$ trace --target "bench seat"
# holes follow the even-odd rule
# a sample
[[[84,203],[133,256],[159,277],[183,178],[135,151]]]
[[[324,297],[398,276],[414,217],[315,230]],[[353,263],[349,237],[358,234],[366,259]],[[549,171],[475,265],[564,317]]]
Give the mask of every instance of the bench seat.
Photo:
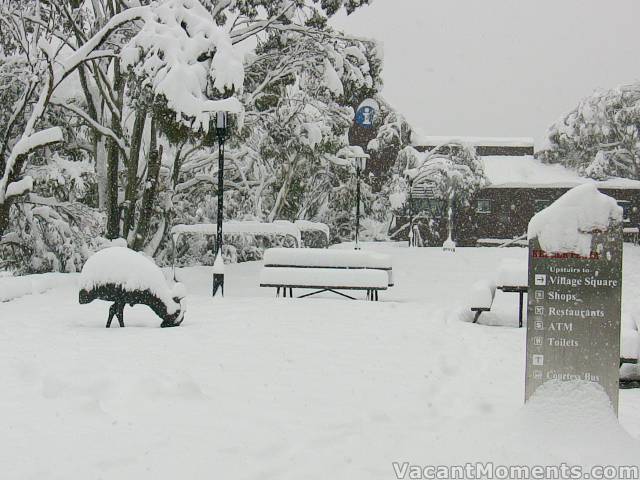
[[[260,287],[306,288],[313,289],[365,290],[386,290],[388,286],[388,276],[386,272],[380,270],[366,269],[351,269],[347,270],[328,268],[273,267],[265,266],[262,270],[260,276]]]
[[[272,248],[265,251],[264,258],[264,267],[290,268],[309,269],[313,268],[339,270],[375,270],[384,271],[387,276],[387,286],[394,286],[392,267],[392,261],[389,255],[359,250],[319,249],[302,249]]]

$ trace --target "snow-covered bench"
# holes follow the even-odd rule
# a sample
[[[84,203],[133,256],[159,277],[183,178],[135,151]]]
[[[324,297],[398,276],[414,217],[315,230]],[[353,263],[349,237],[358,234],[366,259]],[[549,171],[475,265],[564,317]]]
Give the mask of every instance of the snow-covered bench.
[[[279,248],[265,250],[264,265],[260,277],[260,286],[275,288],[278,296],[282,288],[284,296],[293,296],[293,288],[312,289],[316,291],[300,296],[301,298],[328,291],[350,298],[354,298],[339,291],[342,290],[363,290],[367,292],[367,299],[378,300],[378,291],[384,290],[393,285],[392,263],[389,256],[360,250],[308,249],[295,250]]]
[[[638,364],[638,360],[640,356],[640,337],[639,326],[635,319],[625,315],[622,319],[621,331],[620,354],[620,388],[631,388],[640,386],[640,370]]]
[[[486,281],[479,281],[474,284],[471,289],[471,297],[470,301],[471,305],[471,311],[475,313],[473,323],[477,323],[478,320],[482,312],[490,311],[495,297],[496,289],[495,283]]]

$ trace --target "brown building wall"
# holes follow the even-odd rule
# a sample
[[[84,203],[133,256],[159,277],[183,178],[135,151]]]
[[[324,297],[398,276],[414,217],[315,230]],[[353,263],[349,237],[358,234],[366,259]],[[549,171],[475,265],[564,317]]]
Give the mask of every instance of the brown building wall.
[[[467,212],[461,212],[456,222],[454,236],[460,245],[474,245],[479,238],[508,239],[518,237],[526,232],[529,221],[542,206],[539,202],[552,203],[570,188],[506,188],[488,187],[479,192]],[[618,201],[629,201],[628,220],[626,226],[640,226],[640,190],[630,189],[600,189],[600,191],[614,198]],[[489,200],[490,211],[483,213],[478,211],[478,200]]]

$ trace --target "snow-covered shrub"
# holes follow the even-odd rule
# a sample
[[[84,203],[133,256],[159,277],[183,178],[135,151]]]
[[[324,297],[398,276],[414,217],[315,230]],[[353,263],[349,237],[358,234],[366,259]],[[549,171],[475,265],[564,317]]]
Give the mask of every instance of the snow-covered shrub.
[[[41,204],[24,202],[14,205],[11,212],[9,232],[5,234],[0,242],[0,269],[5,268],[20,273],[33,273],[57,271],[62,272],[79,272],[87,258],[103,244],[102,232],[104,217],[95,210],[81,203],[76,202]]]

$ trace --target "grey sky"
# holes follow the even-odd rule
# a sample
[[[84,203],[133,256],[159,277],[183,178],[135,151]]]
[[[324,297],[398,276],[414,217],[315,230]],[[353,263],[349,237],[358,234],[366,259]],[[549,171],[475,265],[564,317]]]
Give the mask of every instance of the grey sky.
[[[342,15],[333,20],[334,26],[353,34],[377,39],[383,42],[385,58],[383,95],[426,135],[532,136],[540,143],[549,124],[576,105],[577,101],[597,88],[606,88],[640,79],[640,0],[459,0],[374,0],[373,4],[347,17]]]

